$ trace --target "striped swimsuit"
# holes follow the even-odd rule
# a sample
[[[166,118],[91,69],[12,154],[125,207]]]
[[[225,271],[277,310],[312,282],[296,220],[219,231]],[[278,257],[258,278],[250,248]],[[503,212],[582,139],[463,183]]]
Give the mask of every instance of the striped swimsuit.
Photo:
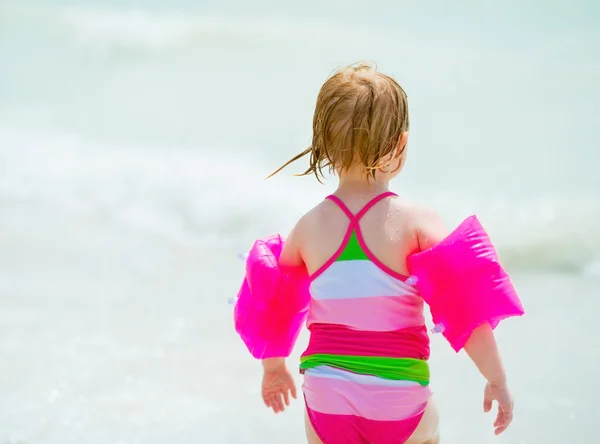
[[[324,265],[311,276],[310,292],[311,300],[307,323],[310,334],[309,345],[301,357],[300,371],[304,374],[303,389],[309,420],[323,444],[400,444],[405,442],[418,426],[431,395],[429,387],[429,340],[423,317],[423,300],[414,288],[405,282],[407,278],[393,271],[379,261],[366,246],[358,223],[363,215],[378,202],[396,194],[388,192],[376,196],[355,216],[337,196],[328,196],[350,219],[346,235],[339,249]]]

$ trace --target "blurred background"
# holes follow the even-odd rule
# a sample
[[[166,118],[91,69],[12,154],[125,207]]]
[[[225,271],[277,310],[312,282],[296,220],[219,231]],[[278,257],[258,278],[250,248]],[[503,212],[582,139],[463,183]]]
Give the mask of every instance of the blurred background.
[[[310,144],[312,113],[318,89],[334,68],[361,60],[376,62],[380,70],[395,77],[408,93],[411,118],[408,164],[391,189],[402,195],[438,209],[450,227],[476,212],[490,233],[522,297],[528,316],[504,322],[497,331],[516,401],[515,422],[505,435],[493,437],[491,416],[481,412],[483,382],[464,354],[455,355],[441,337],[433,337],[432,380],[442,414],[442,443],[598,443],[597,408],[600,341],[596,328],[600,285],[600,190],[598,125],[600,94],[600,3],[592,1],[405,1],[305,0],[301,2],[261,1],[0,0],[0,444],[304,443],[301,400],[277,417],[263,407],[259,395],[261,371],[232,329],[232,308],[226,301],[237,293],[244,267],[235,255],[248,249],[255,238],[279,231],[286,234],[299,216],[335,188],[335,179],[320,186],[314,179],[291,176],[305,169],[302,160],[267,182],[263,177]],[[307,339],[303,334],[289,365],[294,367]]]

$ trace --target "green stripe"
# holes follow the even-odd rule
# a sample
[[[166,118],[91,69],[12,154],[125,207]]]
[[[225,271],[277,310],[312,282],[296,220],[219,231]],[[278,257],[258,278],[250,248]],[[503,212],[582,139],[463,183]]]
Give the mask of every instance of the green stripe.
[[[430,375],[428,361],[410,358],[396,358],[372,356],[357,356],[326,354],[314,354],[306,356],[300,358],[300,369],[307,369],[322,365],[326,365],[361,374],[371,375],[386,379],[395,380],[407,380],[417,382],[424,386],[429,385],[429,381]]]
[[[359,242],[355,231],[352,231],[351,235],[341,255],[336,258],[336,262],[340,261],[361,260],[370,260],[361,247]]]

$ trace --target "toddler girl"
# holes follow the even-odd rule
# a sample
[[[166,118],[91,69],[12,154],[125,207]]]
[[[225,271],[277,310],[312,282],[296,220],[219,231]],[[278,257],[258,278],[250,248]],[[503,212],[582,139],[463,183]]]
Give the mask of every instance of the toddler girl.
[[[314,174],[319,181],[324,169],[335,173],[339,181],[337,190],[300,218],[285,242],[279,261],[281,267],[306,267],[310,281],[310,302],[307,320],[311,340],[301,358],[300,370],[304,377],[303,391],[306,407],[306,431],[309,444],[434,444],[439,442],[438,415],[429,386],[429,339],[423,316],[424,303],[416,288],[408,283],[407,256],[430,248],[448,235],[438,215],[432,211],[409,203],[389,190],[389,183],[402,169],[406,161],[409,120],[406,94],[396,80],[363,64],[338,71],[326,81],[319,92],[313,122],[313,140],[309,148],[289,161],[273,174],[305,155],[310,155],[310,165],[303,175]],[[496,434],[502,433],[512,421],[513,404],[491,326],[487,322],[473,331],[464,348],[486,380],[483,409],[488,412],[496,399],[499,411],[494,424]],[[265,404],[276,412],[281,412],[297,392],[283,357],[262,360],[264,369],[262,394]]]

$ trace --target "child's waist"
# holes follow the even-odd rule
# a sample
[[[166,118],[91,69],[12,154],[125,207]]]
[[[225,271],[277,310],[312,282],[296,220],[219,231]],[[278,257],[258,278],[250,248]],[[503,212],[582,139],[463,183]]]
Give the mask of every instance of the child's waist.
[[[427,385],[429,381],[429,367],[427,361],[429,357],[429,340],[425,326],[413,327],[395,331],[385,332],[374,332],[354,330],[340,325],[324,324],[311,324],[311,335],[308,347],[302,355],[300,369],[302,370],[322,365],[327,365],[360,374],[372,375],[387,379],[398,380],[410,380],[418,382],[423,385]]]
[[[308,346],[303,356],[314,354],[327,354],[388,357],[393,358],[411,358],[421,360],[427,360],[430,356],[429,338],[426,326],[409,327],[393,331],[368,331],[358,330],[342,325],[313,323],[309,328],[310,332],[310,338]]]
[[[424,386],[428,386],[430,378],[429,366],[427,361],[408,358],[393,358],[366,356],[334,355],[326,354],[315,354],[301,357],[300,372],[303,373],[307,370],[326,366],[340,369],[361,375],[371,375],[385,380],[402,381],[412,381]]]

